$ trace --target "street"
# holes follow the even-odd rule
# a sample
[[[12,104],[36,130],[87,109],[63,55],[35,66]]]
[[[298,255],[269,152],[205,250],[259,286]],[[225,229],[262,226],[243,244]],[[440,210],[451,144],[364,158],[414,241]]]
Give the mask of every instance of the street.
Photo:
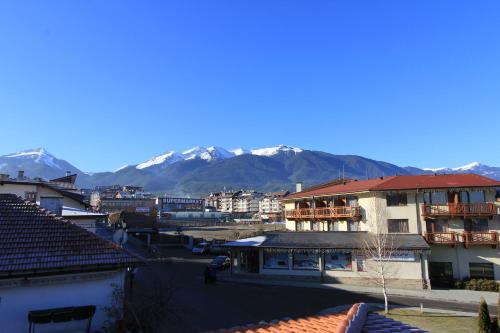
[[[134,294],[140,293],[148,289],[155,293],[158,285],[157,280],[168,281],[168,289],[173,291],[173,294],[164,291],[160,293],[166,298],[165,302],[169,302],[164,313],[162,313],[159,326],[161,332],[197,332],[211,329],[228,328],[233,326],[286,317],[301,317],[315,314],[324,309],[335,306],[359,302],[376,303],[384,302],[381,296],[349,292],[341,290],[332,290],[286,286],[276,286],[222,282],[218,282],[214,285],[204,285],[203,270],[211,260],[212,256],[194,256],[185,248],[167,248],[162,250],[163,261],[151,262],[138,270],[134,284]],[[476,311],[476,305],[429,301],[425,301],[424,306],[428,308],[442,308],[451,310]],[[419,306],[422,300],[413,298],[391,297],[389,301],[393,304],[411,306]]]

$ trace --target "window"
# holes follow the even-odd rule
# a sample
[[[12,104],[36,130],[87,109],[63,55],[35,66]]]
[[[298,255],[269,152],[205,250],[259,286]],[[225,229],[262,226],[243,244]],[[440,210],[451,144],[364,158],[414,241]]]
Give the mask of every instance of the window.
[[[448,232],[449,230],[449,224],[448,220],[444,219],[437,219],[433,220],[427,220],[426,223],[426,231],[429,232]]]
[[[328,223],[328,231],[339,231],[339,221],[331,221],[329,222]]]
[[[424,203],[428,204],[441,205],[446,205],[447,203],[447,197],[445,192],[425,192],[424,195]]]
[[[269,269],[288,269],[289,265],[289,256],[288,251],[274,251],[264,250],[263,255],[264,260],[263,267]]]
[[[386,196],[387,206],[406,206],[407,204],[407,194],[405,193],[388,193]]]
[[[302,252],[295,252],[293,255],[293,269],[296,270],[319,270],[319,253],[312,251],[306,251]]]
[[[465,231],[470,232],[485,232],[489,231],[488,223],[488,219],[465,219],[464,222],[464,227]]]
[[[311,230],[316,231],[321,231],[321,223],[316,221],[315,222],[311,222]]]
[[[304,229],[304,221],[297,221],[296,224],[296,231],[303,231]]]
[[[352,269],[352,258],[351,253],[341,253],[333,252],[331,253],[325,253],[325,258],[324,269],[327,270],[344,270],[351,271]]]
[[[408,233],[409,231],[408,219],[389,219],[388,222],[388,232],[391,233]]]
[[[348,231],[359,231],[359,223],[358,221],[348,220]]]
[[[470,202],[471,204],[478,203],[484,203],[485,201],[485,196],[484,191],[472,191],[470,192],[469,193]]]
[[[32,202],[36,202],[37,191],[36,193],[36,191],[34,192],[25,192],[25,200]]]
[[[493,264],[491,263],[469,263],[470,274],[470,278],[473,279],[489,279],[493,280],[495,278],[494,275]]]

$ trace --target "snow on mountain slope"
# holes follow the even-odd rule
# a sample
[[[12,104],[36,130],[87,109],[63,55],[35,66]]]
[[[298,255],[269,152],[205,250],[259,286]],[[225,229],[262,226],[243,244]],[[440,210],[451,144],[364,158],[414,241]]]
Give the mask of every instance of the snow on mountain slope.
[[[255,149],[251,150],[251,154],[261,156],[273,156],[280,153],[284,152],[288,153],[292,152],[296,154],[304,151],[301,148],[291,147],[284,145],[280,145],[275,147],[265,148]]]
[[[235,156],[238,156],[246,154],[250,154],[251,152],[252,151],[239,147],[241,148],[236,148],[229,151]]]
[[[161,155],[156,156],[144,162],[137,165],[135,169],[144,169],[155,165],[166,164],[171,164],[183,159],[183,156],[179,154],[174,151],[169,151]],[[119,171],[120,169],[116,170]]]
[[[457,172],[472,171],[477,169],[483,166],[483,165],[478,162],[473,162],[466,165],[459,167],[451,168],[447,167],[433,168],[423,168],[423,170],[435,172]]]
[[[56,159],[55,157],[43,148],[38,148],[36,149],[27,150],[3,156],[3,157],[8,158],[23,160],[29,159],[34,161],[35,163],[47,165],[47,166],[59,169],[63,168],[55,161]]]
[[[235,156],[234,154],[227,150],[221,147],[217,147],[213,146],[206,148],[197,146],[183,152],[184,160],[190,160],[198,158],[209,161],[226,159]]]

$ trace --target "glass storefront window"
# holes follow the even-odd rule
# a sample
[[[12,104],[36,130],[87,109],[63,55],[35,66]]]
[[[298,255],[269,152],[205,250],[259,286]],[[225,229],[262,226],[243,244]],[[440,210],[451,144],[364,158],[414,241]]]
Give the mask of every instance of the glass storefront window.
[[[289,255],[287,251],[268,251],[264,250],[263,254],[264,260],[263,267],[267,269],[288,269],[289,265]]]
[[[295,252],[293,255],[293,269],[296,270],[319,270],[319,253],[311,251],[307,251],[303,252]]]
[[[492,263],[469,263],[470,274],[470,278],[477,279],[491,279],[491,280],[495,279],[493,265]]]
[[[331,253],[325,253],[325,262],[324,266],[325,270],[346,270],[351,271],[352,269],[352,257],[351,253],[339,253],[333,252]]]

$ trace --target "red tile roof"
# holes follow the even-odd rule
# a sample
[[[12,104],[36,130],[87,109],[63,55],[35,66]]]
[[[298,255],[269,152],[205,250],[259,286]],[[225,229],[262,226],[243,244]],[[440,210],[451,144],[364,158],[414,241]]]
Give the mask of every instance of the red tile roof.
[[[126,251],[90,232],[50,213],[33,203],[26,202],[12,194],[0,194],[0,277],[33,275],[64,271],[93,271],[131,266],[141,262]]]
[[[359,181],[352,181],[341,184],[324,187],[315,189],[307,190],[289,195],[284,199],[292,199],[316,196],[332,195],[371,191],[396,190],[426,189],[449,188],[476,187],[500,187],[500,181],[475,174],[442,174],[440,175],[425,175],[403,176],[392,176]]]
[[[206,332],[207,333],[345,333],[349,332],[356,333],[408,332],[421,333],[429,333],[418,328],[410,326],[378,314],[369,314],[367,304],[362,303],[358,303],[351,306],[349,310],[343,313],[336,313],[323,315],[319,315],[296,319],[288,319],[276,320],[269,322],[262,322],[257,324],[233,327],[228,329],[224,329]]]

